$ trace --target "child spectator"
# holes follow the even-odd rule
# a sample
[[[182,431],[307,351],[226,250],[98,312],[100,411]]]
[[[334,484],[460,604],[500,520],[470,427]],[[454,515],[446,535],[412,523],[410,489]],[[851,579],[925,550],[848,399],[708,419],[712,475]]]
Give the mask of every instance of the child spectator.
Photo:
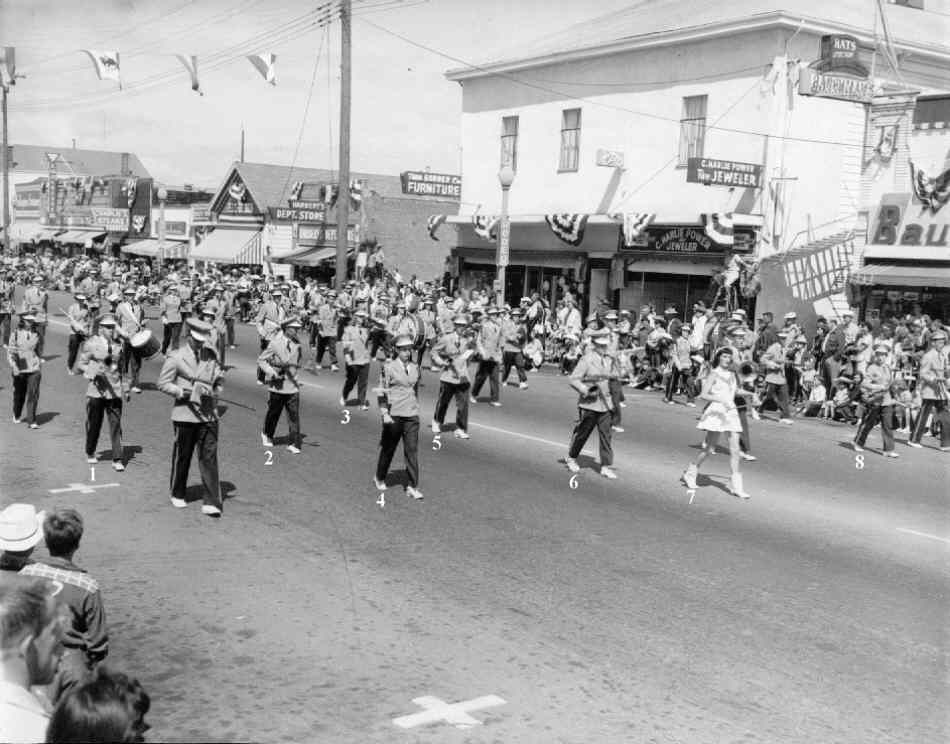
[[[840,377],[835,380],[837,388],[833,398],[833,402],[832,419],[836,421],[839,417],[844,420],[853,425],[857,423],[858,419],[855,413],[855,405],[852,399],[852,387],[854,383],[854,379],[847,377]]]
[[[827,397],[826,391],[823,385],[819,382],[815,382],[810,387],[808,400],[800,408],[798,413],[808,417],[813,417],[821,415],[823,417],[826,409]]]

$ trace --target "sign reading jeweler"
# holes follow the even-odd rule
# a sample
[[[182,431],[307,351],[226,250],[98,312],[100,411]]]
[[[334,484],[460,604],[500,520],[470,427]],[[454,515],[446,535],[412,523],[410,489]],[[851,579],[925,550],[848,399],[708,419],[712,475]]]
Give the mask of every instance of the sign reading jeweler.
[[[736,161],[720,160],[705,158],[689,158],[687,162],[686,181],[690,182],[722,186],[762,188],[762,165]]]

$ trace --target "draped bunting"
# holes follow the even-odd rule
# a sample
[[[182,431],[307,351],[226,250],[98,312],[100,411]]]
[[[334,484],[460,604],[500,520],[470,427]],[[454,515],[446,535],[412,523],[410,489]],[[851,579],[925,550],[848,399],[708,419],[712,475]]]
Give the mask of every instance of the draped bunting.
[[[276,55],[272,53],[268,54],[252,55],[246,57],[251,63],[260,73],[265,81],[276,87],[276,74],[275,69]]]
[[[351,180],[349,194],[350,192],[350,203],[353,210],[359,210],[363,201],[363,183],[360,179]]]
[[[734,238],[732,212],[727,213],[705,213],[701,215],[707,236],[721,245],[734,245]]]
[[[427,228],[431,239],[437,241],[436,233],[438,229],[447,219],[447,215],[443,214],[438,214],[436,215],[431,215],[427,221]]]
[[[934,178],[930,178],[910,161],[911,178],[914,194],[934,215],[950,198],[950,167]]]
[[[299,200],[304,185],[304,181],[297,181],[292,184],[290,194],[290,199]]]
[[[15,85],[16,79],[15,52],[15,47],[0,47],[0,87],[8,89],[10,86]]]
[[[609,218],[620,223],[625,245],[630,248],[656,218],[655,213],[627,212],[616,212],[608,215]]]
[[[545,221],[556,236],[564,242],[575,247],[582,242],[586,225],[589,215],[583,214],[550,214],[544,216]]]
[[[472,220],[473,228],[477,236],[487,241],[492,241],[497,240],[497,227],[500,219],[496,216],[480,215],[477,212],[472,215]]]
[[[230,198],[240,202],[243,201],[246,195],[246,188],[242,181],[237,179],[230,184],[228,191]]]
[[[338,187],[334,184],[326,184],[320,187],[321,198],[328,207],[335,205],[337,198]]]
[[[354,179],[350,181],[349,194],[351,208],[358,211],[361,207],[363,202],[363,181],[359,179]],[[339,191],[339,184],[325,184],[320,188],[321,199],[327,206],[328,208],[332,208],[337,202]]]
[[[99,80],[112,80],[117,81],[121,90],[120,65],[118,51],[104,51],[85,49],[81,51],[89,56],[93,63]]]
[[[125,183],[124,188],[127,198],[128,207],[131,208],[134,204],[137,188],[137,177],[129,177]]]
[[[188,56],[179,54],[175,57],[181,62],[188,72],[191,80],[191,89],[203,97],[204,93],[200,89],[200,84],[198,79],[197,64],[197,56],[193,55]]]

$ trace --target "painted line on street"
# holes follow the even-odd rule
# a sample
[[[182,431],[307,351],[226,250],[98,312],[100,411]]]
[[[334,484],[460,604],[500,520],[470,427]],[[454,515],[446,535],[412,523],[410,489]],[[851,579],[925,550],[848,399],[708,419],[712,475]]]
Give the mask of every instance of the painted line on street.
[[[496,695],[487,695],[467,701],[451,704],[433,696],[423,696],[412,699],[413,703],[426,709],[422,712],[398,717],[393,719],[393,723],[398,727],[407,729],[422,725],[442,722],[450,724],[462,729],[466,729],[483,723],[473,717],[469,713],[487,708],[506,704],[505,700]]]
[[[95,484],[69,483],[66,488],[50,489],[48,493],[56,494],[74,492],[84,494],[94,493],[98,489],[103,488],[118,487],[120,483]]]
[[[905,528],[895,528],[900,532],[906,533],[935,540],[950,544],[950,538],[943,537],[927,533],[917,531]]]
[[[491,426],[470,421],[468,426],[480,428],[499,433],[505,434],[522,438],[562,449],[566,449],[570,445],[570,441],[558,442],[514,431]]]

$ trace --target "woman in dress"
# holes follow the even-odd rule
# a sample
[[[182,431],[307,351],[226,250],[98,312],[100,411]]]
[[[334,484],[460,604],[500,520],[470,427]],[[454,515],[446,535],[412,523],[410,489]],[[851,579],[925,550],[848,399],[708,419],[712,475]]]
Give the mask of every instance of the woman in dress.
[[[737,378],[732,370],[733,352],[729,347],[722,347],[715,353],[713,367],[703,382],[700,398],[708,402],[696,427],[706,432],[702,450],[695,463],[691,463],[681,477],[689,490],[696,490],[699,467],[710,454],[714,453],[721,433],[727,432],[729,436],[731,479],[728,490],[735,496],[746,499],[751,497],[744,490],[741,475],[739,471],[740,451],[740,434],[742,428],[735,401],[737,389]]]

